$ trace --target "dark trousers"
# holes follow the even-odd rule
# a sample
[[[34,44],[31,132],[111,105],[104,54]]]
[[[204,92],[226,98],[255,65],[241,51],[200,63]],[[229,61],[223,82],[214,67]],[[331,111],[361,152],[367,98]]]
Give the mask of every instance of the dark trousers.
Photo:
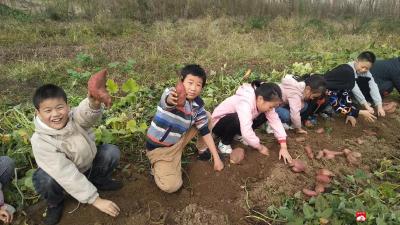
[[[370,78],[364,77],[358,77],[356,80],[356,82],[361,91],[365,98],[367,102],[373,104],[373,100],[370,94],[370,89],[369,84]]]
[[[0,183],[4,186],[8,185],[10,183],[14,176],[15,163],[14,160],[7,156],[0,156]]]
[[[111,176],[113,171],[118,165],[119,160],[120,156],[120,151],[118,147],[114,145],[108,144],[102,144],[97,149],[97,153],[94,160],[93,159],[92,168],[84,173],[88,178],[95,186],[104,184],[111,180]],[[38,168],[33,175],[33,183],[36,190],[47,202],[50,206],[54,206],[58,205],[63,202],[65,196],[63,188],[49,175],[45,171],[40,168]]]
[[[235,135],[241,135],[240,124],[239,118],[237,113],[232,113],[226,115],[218,121],[214,127],[213,128],[213,133],[220,138],[221,138],[221,142],[226,145],[230,145],[232,142]],[[260,115],[256,117],[253,121],[252,128],[255,129],[262,125],[263,124],[267,121],[266,117],[264,113],[261,113]]]

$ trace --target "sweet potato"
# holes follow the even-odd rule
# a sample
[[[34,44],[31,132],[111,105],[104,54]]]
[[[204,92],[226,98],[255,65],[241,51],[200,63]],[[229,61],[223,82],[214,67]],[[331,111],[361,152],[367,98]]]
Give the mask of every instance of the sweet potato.
[[[317,174],[322,175],[326,175],[324,176],[332,177],[336,175],[331,171],[327,169],[322,168],[324,169],[319,169],[317,172]]]
[[[305,195],[311,197],[316,196],[319,194],[316,192],[305,188],[302,190]]]
[[[316,131],[316,133],[321,134],[325,132],[324,128],[318,128]]]
[[[386,102],[388,103],[383,103],[383,107],[384,111],[388,113],[392,113],[396,111],[397,103],[395,102]]]
[[[292,171],[297,172],[297,173],[305,171],[306,167],[305,163],[300,160],[296,159],[295,160],[291,160],[293,161],[289,164],[292,168]]]
[[[244,149],[239,147],[234,149],[233,149],[231,154],[230,155],[230,163],[234,164],[238,164],[244,159],[245,153]]]
[[[182,81],[179,81],[176,86],[175,88],[178,95],[178,96],[177,106],[175,107],[184,107],[186,100],[186,93],[185,88]]]
[[[328,176],[320,174],[317,174],[316,178],[315,178],[317,182],[317,183],[321,183],[325,185],[325,184],[329,184],[331,182],[331,178]]]
[[[357,144],[361,145],[362,144],[365,142],[360,138],[357,138]]]
[[[351,154],[348,154],[346,158],[348,162],[352,165],[359,165],[360,163],[360,161],[355,157]]]
[[[91,77],[88,82],[88,92],[90,96],[106,105],[106,107],[110,107],[112,103],[111,97],[107,91],[106,86],[106,84],[107,70],[105,69],[97,73],[91,76]]]
[[[304,148],[305,152],[306,152],[307,156],[309,159],[313,159],[314,157],[314,155],[312,149],[310,145],[306,145]]]
[[[324,158],[329,159],[334,159],[335,157],[335,156],[339,155],[343,155],[343,152],[331,151],[327,149],[324,149],[322,150],[324,154]]]
[[[361,158],[362,154],[358,152],[355,152],[348,149],[344,149],[343,152],[346,156],[346,157],[350,155],[355,158]]]

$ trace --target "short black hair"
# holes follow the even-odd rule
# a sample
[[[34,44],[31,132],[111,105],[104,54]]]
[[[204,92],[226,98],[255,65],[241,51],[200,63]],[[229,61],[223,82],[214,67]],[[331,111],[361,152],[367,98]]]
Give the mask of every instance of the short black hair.
[[[41,103],[47,99],[54,98],[62,98],[67,104],[67,96],[64,90],[60,87],[56,85],[52,84],[46,84],[36,89],[36,90],[33,97],[33,103],[36,109],[39,110],[40,103]]]
[[[370,51],[365,51],[361,53],[360,53],[358,57],[357,58],[358,60],[367,61],[373,64],[375,63],[376,59],[376,57],[374,53]]]
[[[181,69],[181,76],[182,82],[186,77],[186,76],[190,74],[194,76],[200,77],[203,80],[202,87],[204,87],[206,83],[206,73],[205,71],[200,65],[196,64],[189,64],[185,66]]]

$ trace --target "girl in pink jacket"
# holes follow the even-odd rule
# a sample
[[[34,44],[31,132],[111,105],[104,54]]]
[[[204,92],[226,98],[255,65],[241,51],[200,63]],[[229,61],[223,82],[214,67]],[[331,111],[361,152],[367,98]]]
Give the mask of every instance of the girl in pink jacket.
[[[297,130],[297,134],[298,133],[308,134],[302,127],[302,113],[306,114],[308,104],[306,103],[309,101],[320,97],[325,92],[326,88],[326,82],[323,76],[315,74],[311,75],[308,74],[301,77],[297,77],[292,75],[286,75],[282,80],[280,85],[279,85],[282,91],[282,96],[283,104],[279,107],[276,110],[282,122],[290,125]]]
[[[282,100],[282,93],[280,88],[277,84],[258,81],[254,81],[250,84],[244,84],[237,89],[236,94],[226,99],[216,107],[212,115],[213,129],[213,133],[221,139],[219,143],[218,147],[221,152],[230,154],[232,151],[231,144],[235,137],[242,139],[242,143],[247,144],[256,149],[262,154],[266,155],[270,154],[268,148],[260,143],[260,140],[253,130],[267,121],[274,131],[274,134],[281,146],[278,159],[283,158],[285,163],[293,160],[287,150],[286,139],[286,133],[277,113],[275,112],[275,108],[278,107]]]

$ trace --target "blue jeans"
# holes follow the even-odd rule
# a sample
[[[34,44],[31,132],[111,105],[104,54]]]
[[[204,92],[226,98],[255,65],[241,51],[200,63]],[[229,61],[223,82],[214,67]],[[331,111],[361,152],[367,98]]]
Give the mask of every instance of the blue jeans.
[[[277,112],[282,123],[287,123],[285,124],[291,125],[290,109],[289,106],[281,106],[275,109],[276,113]],[[305,113],[307,110],[308,104],[309,103],[305,102],[303,107],[300,112],[300,114]]]
[[[10,183],[14,176],[15,163],[14,160],[7,156],[0,156],[0,183],[3,185],[1,186],[5,186]]]
[[[88,178],[95,186],[104,184],[111,180],[112,173],[114,169],[118,166],[120,155],[120,151],[118,147],[114,145],[108,144],[104,144],[99,146],[98,146],[96,155],[94,161],[93,159],[92,168],[84,173]],[[65,196],[64,193],[64,189],[49,175],[45,171],[40,168],[38,168],[33,175],[33,183],[36,190],[47,202],[49,205],[54,206],[58,205],[63,202]]]

